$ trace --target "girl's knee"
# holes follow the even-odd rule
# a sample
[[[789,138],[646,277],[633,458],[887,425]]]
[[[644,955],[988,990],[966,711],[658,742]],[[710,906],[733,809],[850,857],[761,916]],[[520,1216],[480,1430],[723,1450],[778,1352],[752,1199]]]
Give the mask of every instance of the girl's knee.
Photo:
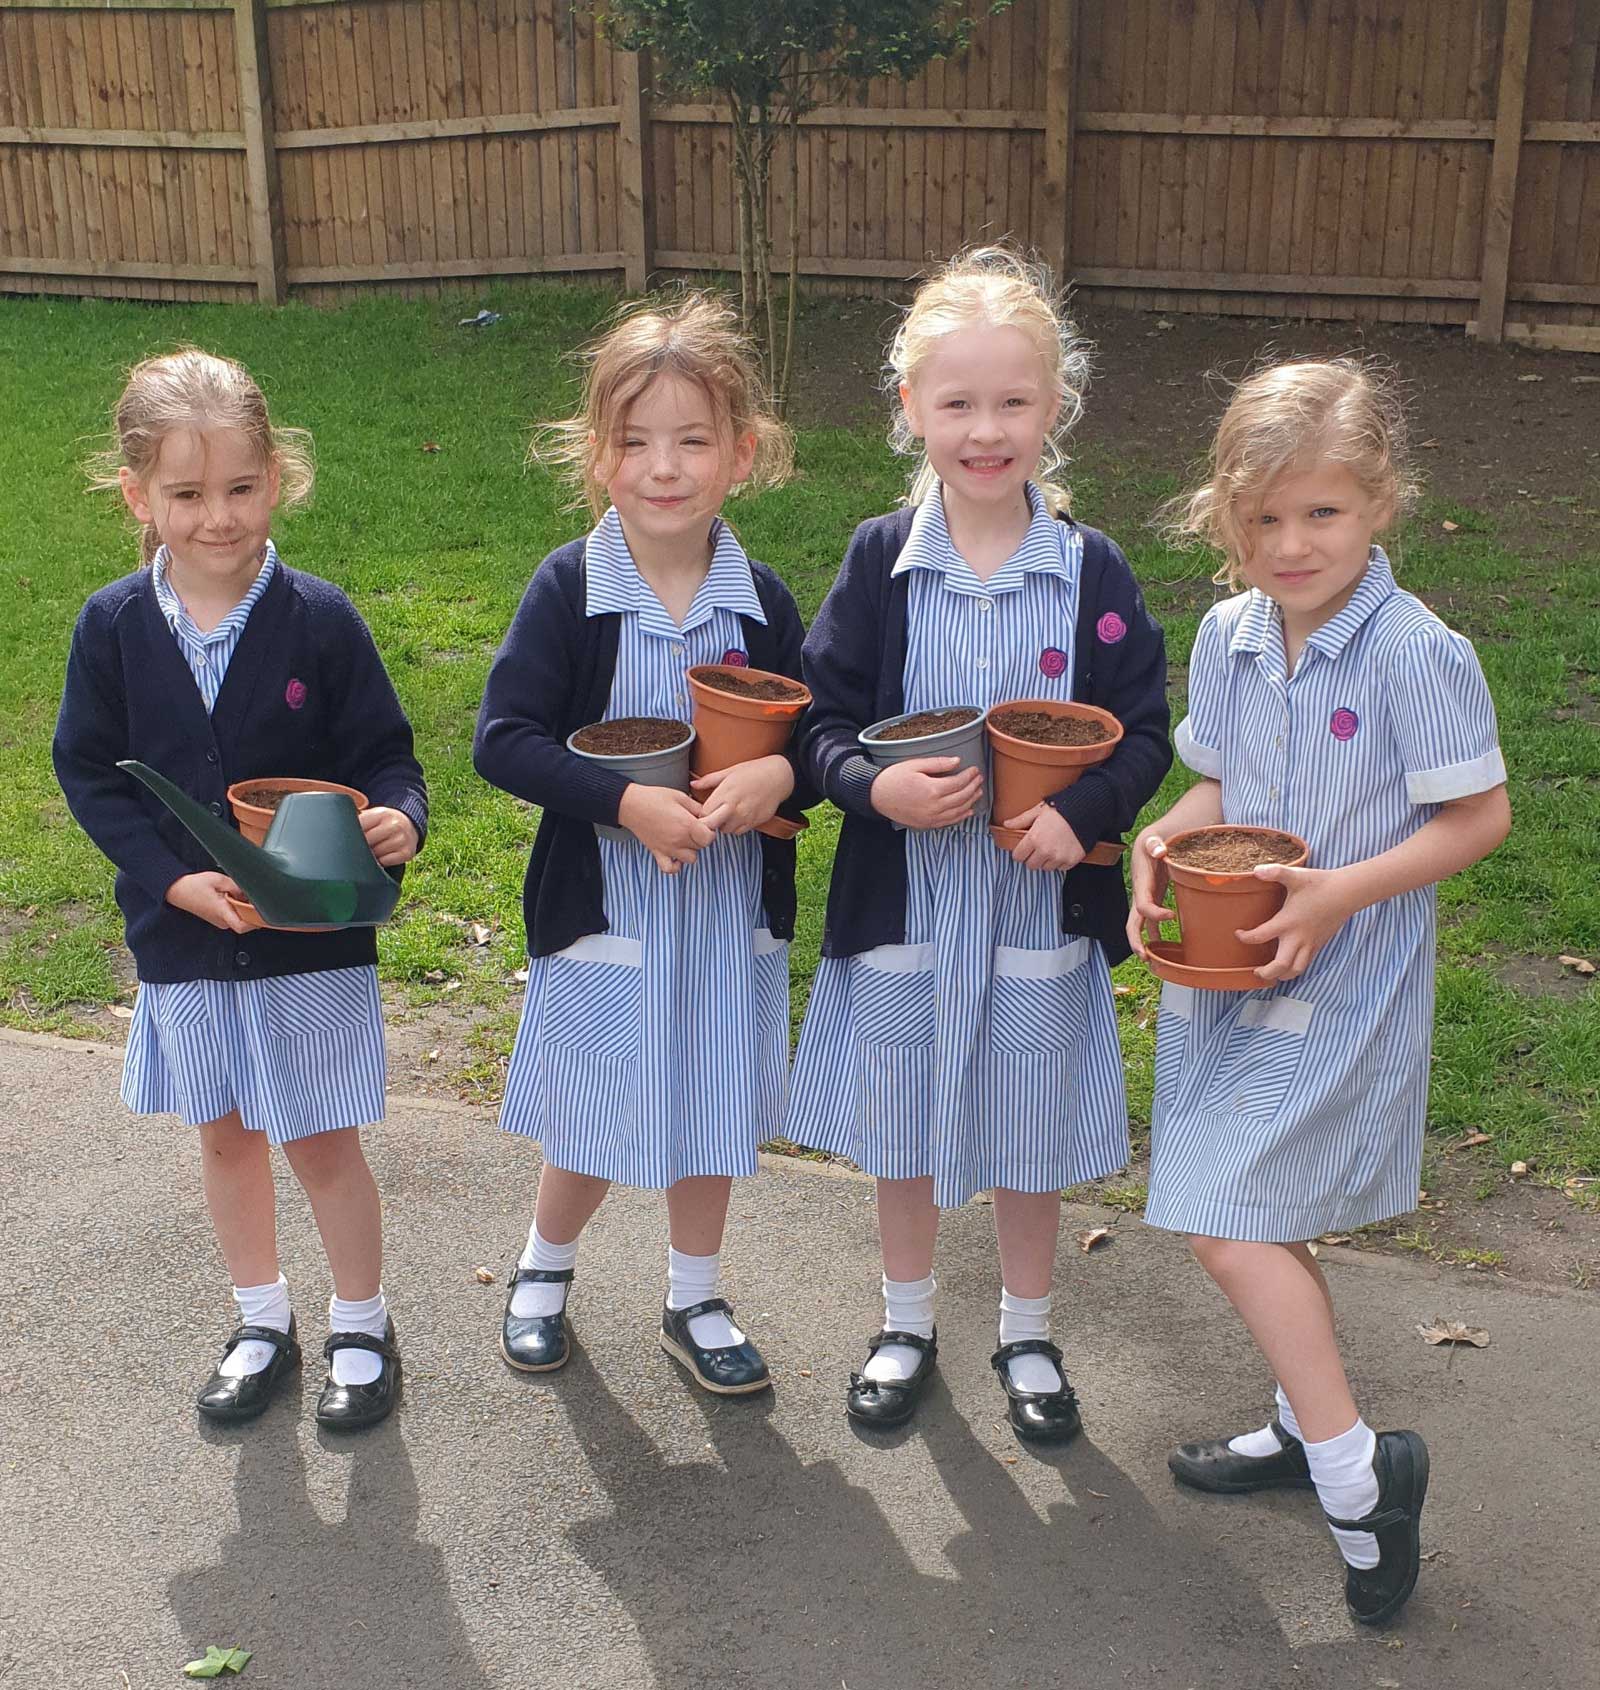
[[[204,1155],[226,1161],[242,1161],[263,1153],[266,1146],[265,1135],[245,1129],[238,1111],[234,1110],[223,1116],[201,1124],[197,1130]]]
[[[296,1176],[303,1185],[314,1185],[366,1166],[358,1129],[346,1128],[333,1130],[286,1142],[283,1146],[284,1154]]]
[[[1231,1272],[1245,1268],[1253,1261],[1259,1261],[1263,1251],[1274,1247],[1245,1241],[1192,1234],[1189,1238],[1190,1248],[1199,1262],[1214,1278],[1224,1278]]]

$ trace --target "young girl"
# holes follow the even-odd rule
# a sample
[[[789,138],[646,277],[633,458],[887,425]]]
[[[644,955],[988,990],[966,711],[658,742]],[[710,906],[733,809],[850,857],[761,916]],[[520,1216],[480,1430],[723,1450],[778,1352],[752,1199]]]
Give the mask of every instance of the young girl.
[[[768,1386],[768,1369],[718,1293],[720,1252],[732,1177],[756,1172],[758,1144],[780,1128],[787,1067],[787,945],[794,923],[794,845],[752,832],[780,812],[797,817],[795,773],[788,756],[769,756],[704,775],[690,793],[632,783],[566,749],[567,735],[601,718],[691,716],[685,671],[702,663],[744,664],[798,678],[802,629],[791,594],[770,568],[749,558],[719,511],[735,485],[779,483],[789,468],[789,437],[767,408],[732,311],[707,295],[626,315],[590,351],[582,414],[556,428],[553,453],[581,485],[598,522],[587,537],[557,548],[536,571],[488,677],[474,748],[475,767],[491,783],[544,807],[524,886],[530,973],[501,1116],[504,1129],[541,1140],[544,1159],[533,1224],[513,1276],[500,1342],[505,1361],[524,1372],[556,1370],[570,1355],[565,1308],[582,1230],[612,1182],[665,1190],[671,1240],[660,1343],[708,1391],[745,1394]],[[597,837],[595,823],[625,829],[628,838]]]
[[[121,1096],[136,1113],[176,1113],[199,1132],[204,1192],[242,1320],[197,1401],[202,1415],[230,1423],[258,1415],[301,1358],[287,1284],[279,1268],[269,1145],[280,1145],[310,1200],[333,1276],[327,1379],[315,1412],[323,1426],[355,1429],[386,1417],[400,1394],[400,1362],[381,1284],[381,1208],[357,1129],[384,1119],[385,1053],[371,928],[312,934],[247,929],[226,896],[240,890],[151,794],[115,764],[133,757],[163,773],[221,817],[229,784],[255,776],[303,776],[356,786],[371,797],[361,827],[380,865],[397,866],[417,854],[427,826],[427,796],[408,724],[363,621],[339,589],[283,565],[268,535],[273,508],[305,500],[313,480],[307,436],[272,427],[260,388],[238,364],[188,348],[137,365],[115,410],[115,437],[98,485],[118,488],[143,531],[143,568],[92,595],[74,630],[54,747],[55,769],[74,816],[117,868],[116,891],[141,983],[126,1052]]]
[[[1179,1480],[1212,1492],[1314,1485],[1347,1565],[1346,1598],[1356,1619],[1375,1624],[1398,1611],[1416,1581],[1428,1452],[1416,1432],[1373,1433],[1357,1413],[1337,1347],[1328,1289],[1305,1241],[1409,1211],[1417,1200],[1432,1024],[1435,926],[1433,883],[1483,857],[1505,838],[1510,820],[1493,708],[1471,646],[1396,583],[1376,537],[1393,521],[1408,492],[1399,411],[1381,383],[1357,361],[1284,363],[1255,373],[1236,390],[1213,444],[1210,477],[1183,506],[1182,526],[1224,552],[1223,581],[1246,590],[1210,609],[1195,641],[1178,752],[1202,780],[1135,841],[1130,939],[1143,952],[1142,923],[1160,923],[1167,880],[1163,841],[1180,830],[1222,822],[1287,829],[1308,841],[1309,867],[1261,866],[1255,874],[1287,889],[1282,911],[1240,938],[1277,945],[1258,991],[1238,994],[1165,986],[1158,1027],[1149,1222],[1188,1234],[1196,1255],[1241,1315],[1278,1377],[1277,1413],[1261,1431],[1175,1450],[1169,1462]]]
[[[924,443],[908,508],[861,525],[805,645],[805,674],[814,698],[802,749],[814,782],[846,812],[832,877],[823,952],[797,1053],[788,1134],[851,1159],[876,1177],[886,1319],[846,1397],[853,1418],[883,1427],[908,1420],[933,1374],[936,1352],[932,1266],[939,1211],[992,1188],[1003,1279],[995,1368],[1019,1436],[1061,1441],[1079,1429],[1077,1403],[1047,1334],[1061,1188],[1122,1167],[1128,1150],[1122,1069],[1108,964],[1127,955],[1121,868],[1085,865],[1087,851],[1127,829],[1170,765],[1163,642],[1119,549],[1101,533],[1073,522],[1049,472],[1062,462],[1057,441],[1080,412],[1087,356],[1053,299],[1047,273],[998,248],[957,258],[919,290],[889,352],[900,405],[896,444]],[[1005,823],[1026,833],[1009,855],[991,840],[978,772],[954,773],[954,758],[916,759],[879,771],[860,754],[858,731],[891,714],[1021,697],[1082,700],[1112,711],[1126,732],[1114,754],[1070,788]]]

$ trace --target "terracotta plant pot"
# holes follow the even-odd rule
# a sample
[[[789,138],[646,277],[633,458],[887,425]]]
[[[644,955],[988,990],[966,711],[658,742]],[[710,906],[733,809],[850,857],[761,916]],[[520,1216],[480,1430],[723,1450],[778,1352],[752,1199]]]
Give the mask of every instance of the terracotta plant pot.
[[[874,723],[858,734],[858,741],[869,760],[877,767],[886,768],[896,763],[922,757],[958,757],[959,763],[955,773],[974,768],[987,779],[984,751],[984,730],[985,712],[975,706],[951,706],[948,713],[970,713],[970,719],[943,730],[891,738],[883,737],[885,730],[891,730],[918,717],[943,715],[945,711],[909,712]]]
[[[1220,825],[1188,830],[1167,840],[1166,862],[1174,889],[1181,935],[1181,961],[1191,969],[1255,969],[1270,961],[1276,950],[1276,944],[1244,944],[1235,937],[1236,931],[1252,929],[1270,919],[1281,908],[1286,895],[1284,886],[1255,879],[1253,866],[1227,871],[1184,865],[1182,858],[1186,842],[1192,848],[1201,837],[1265,835],[1279,846],[1260,857],[1260,862],[1277,861],[1304,867],[1309,853],[1305,840],[1278,829]]]
[[[693,775],[700,776],[749,760],[784,752],[799,717],[812,701],[806,687],[784,676],[752,668],[727,665],[697,665],[687,671],[696,737],[691,766]],[[756,830],[773,838],[791,839],[808,824],[776,816]],[[782,698],[758,698],[733,690],[766,683],[785,692]]]
[[[683,730],[679,740],[661,749],[604,753],[582,749],[575,741],[600,724],[588,724],[568,737],[567,746],[575,755],[603,766],[637,784],[665,787],[687,792],[691,752],[696,737],[694,728],[685,723],[673,722],[672,726]],[[599,836],[621,841],[634,838],[627,829],[596,823],[595,830]],[[639,719],[654,724],[665,719]]]
[[[1090,705],[1041,699],[1016,699],[992,706],[987,717],[987,732],[991,751],[992,821],[998,828],[1075,782],[1086,769],[1108,759],[1123,736],[1122,726],[1110,713]],[[1014,709],[1095,723],[1107,731],[1108,737],[1096,743],[1080,745],[1039,743],[1012,736],[995,721]]]
[[[276,811],[277,802],[290,793],[303,792],[326,792],[343,793],[353,800],[359,812],[369,806],[367,795],[356,789],[335,783],[303,778],[273,777],[244,780],[229,786],[226,795],[241,833],[253,844],[263,844]],[[257,794],[270,795],[273,802],[264,805],[246,800]]]

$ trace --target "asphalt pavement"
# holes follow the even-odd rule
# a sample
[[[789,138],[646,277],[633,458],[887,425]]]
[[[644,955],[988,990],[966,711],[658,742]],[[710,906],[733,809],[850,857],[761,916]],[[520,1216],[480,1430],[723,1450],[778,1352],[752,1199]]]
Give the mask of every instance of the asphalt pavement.
[[[279,1690],[966,1690],[966,1686],[1495,1690],[1599,1683],[1600,1297],[1329,1252],[1356,1393],[1373,1425],[1416,1427],[1433,1451],[1421,1585],[1398,1625],[1372,1634],[1347,1620],[1336,1553],[1309,1492],[1217,1500],[1180,1490],[1164,1466],[1171,1443],[1260,1424],[1271,1385],[1247,1338],[1180,1242],[1124,1217],[1110,1242],[1084,1255],[1075,1236],[1108,1212],[1067,1208],[1056,1290],[1056,1332],[1084,1406],[1085,1435],[1062,1451],[1035,1453],[1013,1440],[989,1364],[999,1286],[990,1207],[977,1202],[945,1217],[939,1245],[941,1376],[913,1427],[892,1436],[858,1433],[841,1412],[845,1385],[879,1319],[876,1237],[869,1181],[774,1158],[734,1190],[725,1284],[776,1374],[769,1396],[719,1401],[695,1390],[654,1342],[667,1250],[660,1195],[615,1191],[585,1237],[571,1308],[578,1349],[559,1375],[514,1376],[495,1352],[506,1274],[528,1226],[538,1158],[479,1109],[395,1098],[388,1123],[367,1135],[387,1214],[389,1292],[406,1361],[406,1399],[394,1420],[362,1436],[323,1434],[312,1421],[329,1284],[306,1203],[280,1159],[280,1239],[308,1357],[303,1380],[251,1427],[222,1431],[197,1420],[191,1401],[234,1317],[200,1195],[195,1138],[174,1120],[131,1118],[117,1100],[119,1052],[46,1038],[0,1033],[0,1688],[179,1686],[181,1665],[217,1643],[254,1651],[240,1685]],[[1489,1332],[1488,1348],[1430,1347],[1415,1329],[1438,1315]]]

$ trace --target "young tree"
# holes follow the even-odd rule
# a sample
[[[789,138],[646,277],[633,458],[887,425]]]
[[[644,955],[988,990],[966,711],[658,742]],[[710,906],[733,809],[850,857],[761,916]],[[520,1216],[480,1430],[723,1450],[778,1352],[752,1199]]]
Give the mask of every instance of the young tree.
[[[798,272],[798,133],[802,116],[874,77],[914,78],[932,61],[963,52],[975,27],[961,0],[593,0],[607,37],[624,50],[649,52],[658,81],[680,92],[726,101],[733,127],[741,307],[746,328],[756,333],[764,348],[768,372],[780,412],[786,402],[792,365]],[[786,132],[791,142],[788,235],[790,258],[785,327],[780,348],[772,275],[771,172],[776,141]],[[988,0],[989,13],[1004,11],[1012,0]]]

